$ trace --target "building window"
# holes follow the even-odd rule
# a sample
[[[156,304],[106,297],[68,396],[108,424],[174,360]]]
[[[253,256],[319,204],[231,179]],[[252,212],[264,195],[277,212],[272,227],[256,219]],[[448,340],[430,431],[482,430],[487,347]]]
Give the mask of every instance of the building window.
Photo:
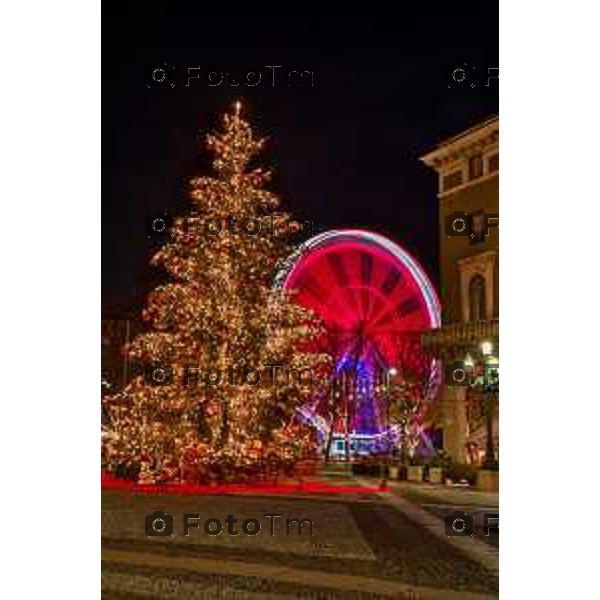
[[[458,170],[451,173],[443,177],[443,191],[446,191],[456,187],[462,184],[463,180],[462,171]]]
[[[488,163],[488,169],[489,173],[491,173],[499,171],[499,154],[494,154],[489,158]]]
[[[469,160],[469,179],[472,180],[482,176],[483,174],[483,159],[481,154],[473,156]]]
[[[480,275],[476,275],[471,280],[469,284],[469,311],[470,321],[479,321],[486,320],[486,306],[485,279]]]

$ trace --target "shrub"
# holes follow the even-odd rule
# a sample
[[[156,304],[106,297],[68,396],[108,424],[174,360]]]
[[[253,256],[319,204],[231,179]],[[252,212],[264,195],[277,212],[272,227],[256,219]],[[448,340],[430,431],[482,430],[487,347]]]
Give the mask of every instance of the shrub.
[[[435,468],[442,468],[444,474],[450,471],[452,464],[452,458],[443,451],[438,451],[433,458],[429,461],[429,466]]]
[[[477,474],[477,468],[473,465],[462,463],[453,463],[445,476],[456,482],[463,480],[467,480],[470,485],[475,485]]]

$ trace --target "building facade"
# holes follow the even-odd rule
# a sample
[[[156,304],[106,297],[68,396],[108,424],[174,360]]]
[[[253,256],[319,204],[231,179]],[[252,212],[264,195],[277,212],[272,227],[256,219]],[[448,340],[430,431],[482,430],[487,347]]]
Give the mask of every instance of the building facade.
[[[493,452],[498,457],[499,331],[499,119],[494,117],[442,143],[420,159],[438,174],[439,229],[440,239],[440,271],[442,314],[442,328],[426,333],[422,343],[439,357],[443,364],[443,376],[437,423],[443,431],[444,447],[455,461],[481,464]],[[489,373],[494,373],[494,385],[489,385]]]

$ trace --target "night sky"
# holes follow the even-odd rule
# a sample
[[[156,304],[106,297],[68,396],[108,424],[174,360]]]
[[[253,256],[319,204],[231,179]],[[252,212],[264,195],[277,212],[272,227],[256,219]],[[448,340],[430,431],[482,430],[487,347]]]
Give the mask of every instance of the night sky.
[[[145,234],[145,216],[160,209],[179,214],[187,204],[185,181],[192,175],[209,174],[210,158],[200,145],[206,132],[218,125],[218,116],[239,98],[255,131],[270,138],[261,162],[276,171],[271,188],[282,196],[284,207],[324,228],[361,227],[380,231],[414,254],[437,285],[438,277],[437,177],[417,159],[440,141],[498,112],[498,82],[486,88],[488,68],[498,68],[498,3],[480,2],[475,9],[448,7],[446,15],[425,4],[421,15],[412,14],[400,3],[398,15],[357,17],[187,16],[167,17],[156,14],[102,15],[102,302],[104,311],[135,308],[158,279],[148,262],[158,245]],[[313,70],[314,84],[297,85],[289,70]],[[152,70],[167,63],[170,75],[162,85],[152,81]],[[451,79],[453,70],[466,64],[470,76],[460,84]],[[248,72],[261,72],[261,80],[254,88],[246,84]],[[223,73],[221,84],[210,87],[207,75],[212,71]],[[199,77],[186,87],[188,68],[200,66]],[[278,65],[273,86],[273,71],[265,65]],[[210,82],[218,83],[216,72]]]

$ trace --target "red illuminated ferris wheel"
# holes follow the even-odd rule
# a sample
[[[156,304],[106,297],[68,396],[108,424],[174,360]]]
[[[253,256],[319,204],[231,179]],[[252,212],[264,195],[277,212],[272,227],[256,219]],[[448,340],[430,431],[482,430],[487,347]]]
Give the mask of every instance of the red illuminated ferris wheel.
[[[422,332],[440,326],[440,305],[433,287],[420,265],[403,249],[383,236],[366,230],[335,230],[322,233],[305,242],[290,258],[277,276],[276,286],[295,291],[295,301],[316,313],[326,325],[327,335],[322,342],[335,359],[335,376],[350,372],[361,377],[363,388],[359,406],[353,411],[351,428],[358,435],[378,435],[386,426],[376,392],[368,388],[380,378],[380,373],[393,369],[402,372],[428,370],[417,374],[435,379],[438,375],[436,361],[428,361],[424,364],[420,340]],[[303,414],[322,430],[327,427],[321,416],[323,399],[316,398],[309,406],[304,407]]]

